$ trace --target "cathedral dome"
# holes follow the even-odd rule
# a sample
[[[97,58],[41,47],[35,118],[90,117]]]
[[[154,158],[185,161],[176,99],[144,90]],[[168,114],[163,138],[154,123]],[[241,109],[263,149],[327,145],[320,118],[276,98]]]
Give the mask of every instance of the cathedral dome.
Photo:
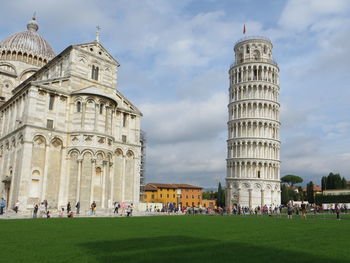
[[[25,31],[19,32],[12,35],[0,42],[0,54],[13,54],[15,53],[25,54],[29,57],[30,56],[34,58],[35,57],[44,61],[48,61],[55,57],[55,54],[50,44],[39,34],[37,32],[39,27],[34,16],[31,21],[27,25],[27,30]]]

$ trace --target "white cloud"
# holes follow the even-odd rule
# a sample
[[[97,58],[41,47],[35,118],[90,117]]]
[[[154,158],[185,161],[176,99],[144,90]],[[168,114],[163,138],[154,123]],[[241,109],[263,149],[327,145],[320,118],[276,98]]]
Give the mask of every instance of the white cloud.
[[[349,11],[350,2],[346,0],[334,0],[330,1],[326,0],[289,0],[286,5],[284,9],[280,18],[279,23],[282,27],[298,31],[306,30],[310,26],[314,25],[314,24],[329,18],[330,16],[334,15],[347,13],[348,9]]]

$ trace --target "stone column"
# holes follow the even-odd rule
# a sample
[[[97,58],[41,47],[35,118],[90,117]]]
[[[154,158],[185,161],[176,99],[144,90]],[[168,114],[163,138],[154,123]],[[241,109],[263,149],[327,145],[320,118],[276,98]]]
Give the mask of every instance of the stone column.
[[[18,199],[20,202],[20,210],[25,208],[29,205],[31,205],[31,209],[33,204],[27,204],[28,198],[28,186],[30,185],[31,179],[31,162],[23,162],[21,167],[21,171],[19,171],[20,175],[19,190]],[[22,156],[26,156],[30,161],[32,158],[32,151],[33,143],[31,142],[23,142]]]
[[[77,159],[78,165],[78,172],[77,181],[76,202],[80,201],[80,185],[81,179],[82,167],[82,163],[83,159]]]
[[[103,161],[103,169],[102,186],[102,197],[101,201],[102,205],[102,208],[105,208],[106,192],[106,177],[108,173],[107,169],[108,170],[109,170],[109,166],[107,161]]]
[[[81,127],[84,128],[85,120],[86,106],[86,102],[82,102],[81,105]]]
[[[8,208],[9,208],[13,207],[15,203],[17,198],[16,194],[17,190],[16,188],[19,186],[19,182],[18,181],[20,178],[20,174],[18,173],[17,160],[17,147],[21,144],[16,142],[18,141],[15,141],[15,145],[11,145],[13,146],[11,147],[14,152],[13,156],[14,160],[14,164],[12,170],[12,174],[11,185],[10,189],[9,200],[7,200],[8,204]]]
[[[114,200],[114,180],[113,171],[114,167],[113,166],[113,162],[109,162],[109,170],[110,186],[110,198],[109,207],[112,207]]]
[[[121,194],[122,200],[121,199],[122,203],[125,199],[125,177],[126,161],[125,156],[123,156],[122,163],[122,172],[121,179],[122,177],[121,185],[122,185],[121,190]]]
[[[45,147],[45,159],[43,175],[42,185],[41,200],[39,201],[42,201],[46,199],[46,192],[47,176],[48,168],[49,156],[50,146],[48,142]],[[34,158],[36,157],[34,156],[33,156]]]
[[[67,170],[66,170],[68,166],[67,163],[67,159],[65,149],[62,145],[61,154],[61,159],[60,178],[59,191],[57,204],[58,208],[57,206],[58,210],[61,205],[62,207],[65,203],[65,197],[67,196],[66,191],[67,193],[66,182],[64,182],[68,179],[69,181],[69,173],[67,173]]]
[[[264,201],[264,191],[265,190],[261,189],[261,207],[263,207],[265,202]]]
[[[232,208],[232,188],[231,184],[228,184],[228,186],[226,190],[226,209],[227,207],[230,211]]]
[[[249,208],[253,207],[252,206],[252,189],[248,189],[249,197]]]
[[[94,195],[93,197],[94,189],[94,180],[96,173],[96,159],[93,158],[91,159],[92,165],[91,182],[90,185],[90,205],[94,200]]]
[[[238,188],[237,191],[237,204],[240,204],[240,190],[242,189]]]

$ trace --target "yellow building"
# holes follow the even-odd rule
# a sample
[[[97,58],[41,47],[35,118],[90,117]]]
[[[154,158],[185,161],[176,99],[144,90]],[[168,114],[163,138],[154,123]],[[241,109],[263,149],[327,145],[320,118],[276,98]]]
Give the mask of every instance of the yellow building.
[[[147,203],[161,203],[165,204],[170,203],[174,203],[178,205],[189,207],[197,207],[202,206],[202,187],[186,184],[168,184],[154,183],[150,183],[145,186],[145,196],[144,201]]]
[[[177,188],[174,184],[170,184],[150,183],[145,186],[145,197],[144,201],[148,203],[161,203],[165,204],[170,203],[178,203]]]

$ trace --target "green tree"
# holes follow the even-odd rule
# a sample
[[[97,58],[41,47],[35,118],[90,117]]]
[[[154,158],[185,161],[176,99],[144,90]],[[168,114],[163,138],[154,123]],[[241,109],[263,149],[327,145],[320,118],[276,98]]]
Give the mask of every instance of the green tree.
[[[290,186],[294,186],[294,184],[298,184],[303,182],[303,179],[301,177],[294,175],[286,175],[281,178],[281,180],[284,184],[285,183],[289,184]]]
[[[307,185],[307,200],[309,203],[313,203],[315,202],[314,193],[314,189],[313,191],[314,185],[312,181],[310,181]]]
[[[343,176],[342,181],[342,188],[345,189],[347,188],[347,181]]]
[[[216,202],[217,200],[217,206],[224,207],[225,205],[225,192],[222,187],[221,184],[221,182],[219,182],[218,186],[217,197]]]
[[[321,183],[322,185],[322,190],[337,189],[343,189],[347,187],[347,180],[343,177],[340,176],[340,174],[336,174],[331,172],[328,176],[322,177]]]
[[[287,186],[284,184],[282,184],[281,187],[281,203],[285,205],[289,202],[290,198],[289,197],[289,193],[288,189],[289,190]]]
[[[326,190],[326,188],[327,176],[323,176],[321,180],[321,187],[322,191],[325,190]]]

